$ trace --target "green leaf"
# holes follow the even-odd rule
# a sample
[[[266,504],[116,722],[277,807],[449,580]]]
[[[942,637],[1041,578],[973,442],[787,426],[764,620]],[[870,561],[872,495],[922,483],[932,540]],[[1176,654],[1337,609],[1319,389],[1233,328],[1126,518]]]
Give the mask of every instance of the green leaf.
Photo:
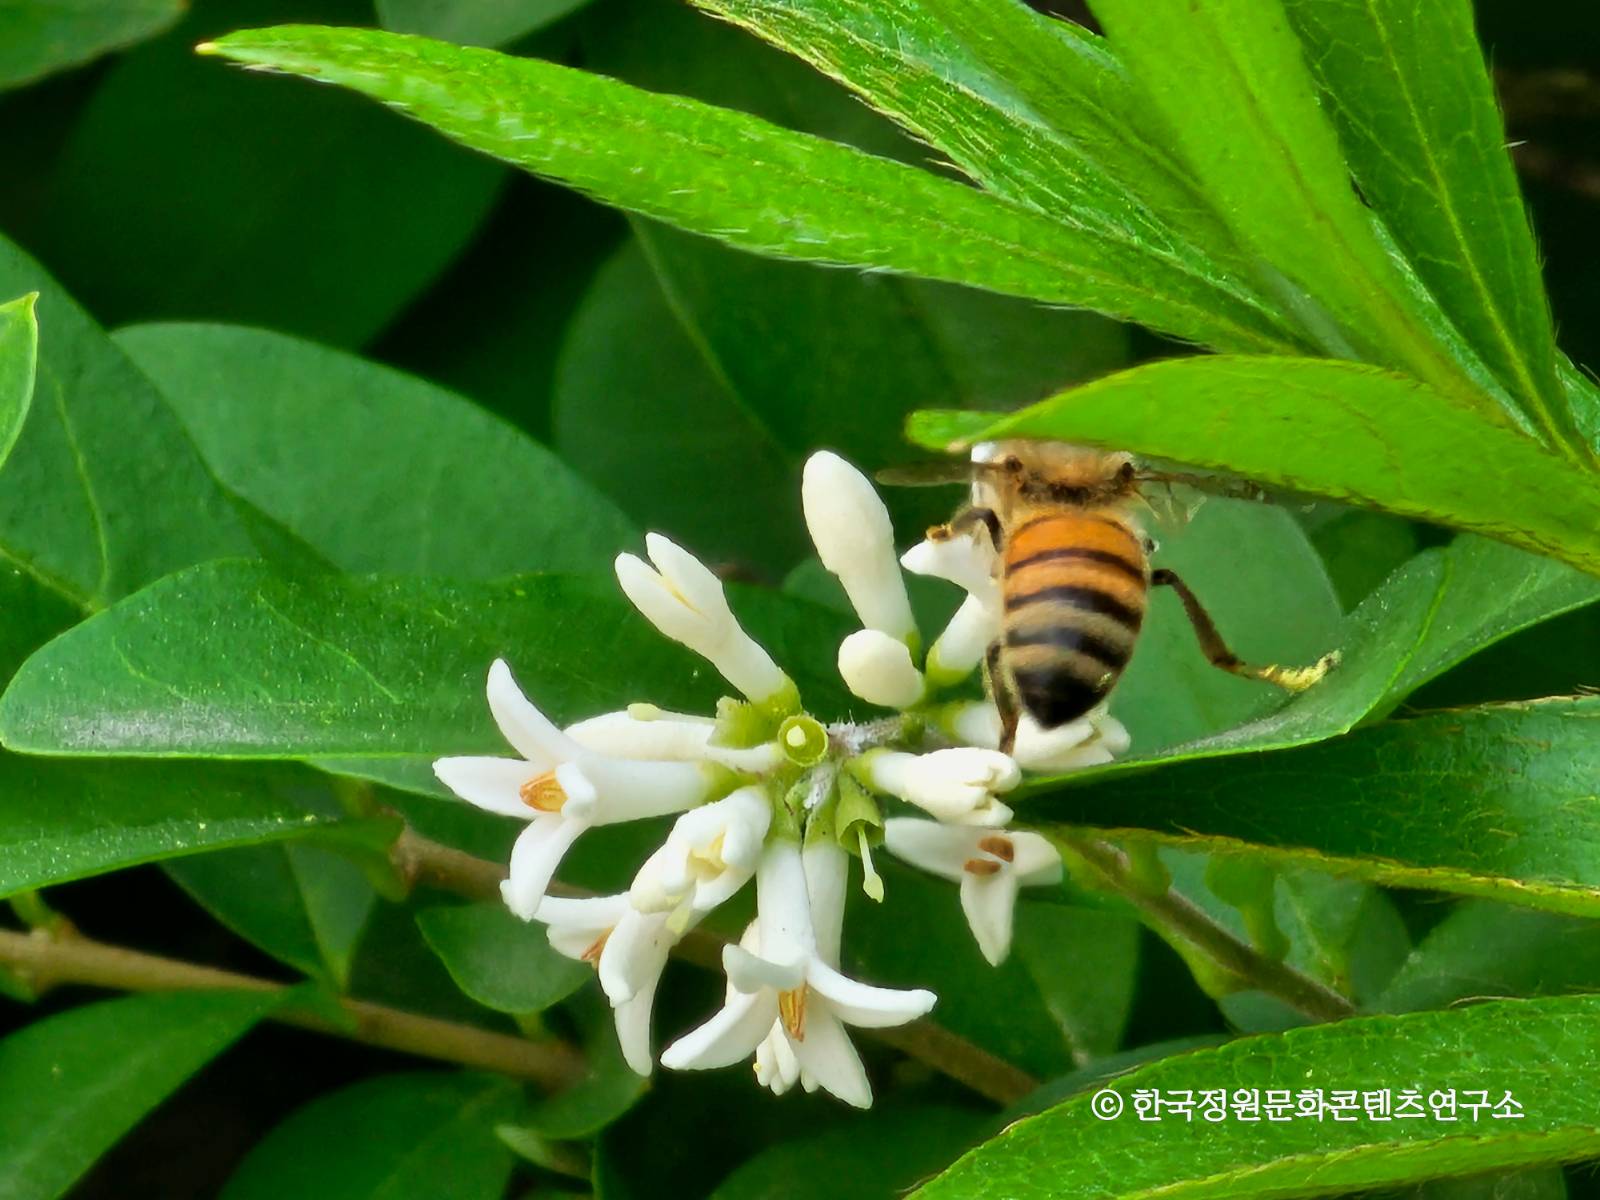
[[[103,0],[87,5],[51,0],[8,0],[6,4],[6,37],[0,44],[0,88],[14,87],[81,64],[156,35],[180,18],[185,6],[182,0]]]
[[[1444,0],[1419,6],[1399,0],[1285,0],[1284,9],[1307,49],[1310,66],[1329,101],[1349,166],[1361,189],[1435,299],[1504,384],[1545,428],[1572,432],[1556,376],[1553,331],[1532,230],[1519,191],[1490,77],[1477,44],[1471,0]]]
[[[97,607],[178,568],[203,559],[252,552],[253,547],[229,498],[216,484],[183,429],[154,387],[37,263],[0,238],[0,295],[38,291],[37,313],[42,329],[33,403],[0,477],[0,559],[20,568],[80,609]]]
[[[170,36],[141,48],[113,66],[77,117],[52,171],[46,207],[27,242],[107,325],[196,317],[268,326],[334,344],[358,347],[379,332],[461,252],[493,205],[507,172],[330,89],[264,89],[193,55],[194,43],[240,24],[282,19],[284,0],[233,0],[221,10],[199,5]],[[317,0],[316,8],[331,22],[371,23],[373,10],[368,0]]]
[[[330,815],[314,800],[326,786],[316,774],[293,767],[264,771],[259,764],[243,769],[220,764],[68,763],[0,754],[0,844],[7,848],[0,860],[0,896],[147,862],[205,850],[308,838],[361,853],[383,854],[396,829],[392,820],[348,821]]]
[[[377,1076],[324,1096],[295,1112],[253,1149],[220,1193],[221,1200],[280,1200],[287,1195],[319,1200],[501,1200],[514,1167],[511,1153],[494,1134],[494,1126],[516,1108],[518,1088],[508,1080],[477,1074],[432,1072]]]
[[[466,145],[598,196],[607,202],[758,253],[919,275],[1140,320],[1181,336],[1265,349],[1285,344],[1262,312],[1180,272],[1160,268],[1123,242],[918,170],[687,99],[651,93],[556,65],[365,30],[286,26],[229,35],[206,49],[239,61],[340,84],[396,106]]]
[[[1600,533],[1593,518],[1600,496],[1596,475],[1548,454],[1531,438],[1459,408],[1414,380],[1365,366],[1323,360],[1210,356],[1162,362],[1113,375],[1001,419],[985,414],[921,413],[912,418],[912,438],[934,448],[1010,436],[1089,442],[1232,472],[1271,484],[1481,532],[1600,573]]]
[[[20,433],[32,400],[36,370],[38,334],[34,311],[37,295],[31,294],[0,306],[0,467],[4,463]]]
[[[650,1080],[634,1072],[623,1059],[610,1005],[596,990],[588,994],[580,994],[569,1007],[581,1030],[586,1069],[583,1077],[562,1091],[533,1105],[519,1122],[526,1132],[555,1142],[590,1138],[631,1109],[650,1087]]]
[[[875,1200],[900,1195],[974,1142],[983,1127],[983,1119],[971,1111],[921,1104],[871,1112],[834,1129],[773,1145],[738,1168],[712,1192],[710,1200]]]
[[[1485,1004],[1449,1012],[1364,1018],[1241,1041],[1164,1060],[1115,1079],[1109,1086],[1126,1104],[1120,1120],[1104,1121],[1092,1115],[1090,1096],[1075,1099],[1012,1126],[916,1193],[921,1200],[952,1200],[997,1194],[1024,1200],[1067,1194],[1118,1197],[1296,1196],[1355,1191],[1501,1167],[1570,1161],[1600,1153],[1592,1065],[1594,1040],[1600,1032],[1600,999],[1580,998]],[[1432,1090],[1487,1091],[1491,1107],[1508,1091],[1522,1110],[1521,1119],[1495,1119],[1486,1108],[1475,1123],[1464,1109],[1455,1124],[1436,1120],[1425,1106],[1423,1119],[1246,1121],[1230,1120],[1198,1129],[1178,1116],[1147,1124],[1134,1118],[1132,1097],[1138,1089],[1201,1090],[1241,1088],[1364,1092],[1418,1088],[1423,1106]]]
[[[1122,71],[1094,40],[1019,5],[972,6],[935,0],[898,4],[893,12],[830,0],[789,3],[770,0],[698,0],[701,7],[750,30],[847,84],[865,100],[944,154],[986,190],[1127,243],[1160,266],[1192,276],[1198,288],[1214,287],[1264,311],[1270,308],[1242,282],[1249,272],[1230,235],[1189,186],[1169,158],[1119,119],[1139,103]],[[1194,244],[1167,225],[1168,209],[1197,236]],[[1122,137],[1106,136],[1111,123]]]
[[[188,856],[165,864],[165,870],[191,897],[230,930],[311,977],[328,982],[341,992],[348,987],[352,958],[378,895],[357,864],[314,845],[291,844],[253,847]]]
[[[344,570],[448,575],[463,578],[493,578],[527,570],[608,572],[617,552],[637,536],[621,513],[544,448],[474,405],[419,379],[341,352],[263,330],[177,323],[119,330],[114,341],[158,384],[222,482]]]
[[[0,705],[0,734],[11,747],[38,753],[251,757],[400,756],[507,752],[483,701],[483,679],[492,660],[506,656],[528,696],[556,720],[566,722],[647,699],[670,709],[707,710],[726,687],[700,659],[663,638],[633,611],[614,584],[563,576],[529,576],[485,584],[421,578],[287,576],[261,563],[221,562],[182,571],[75,628],[36,654],[19,673]],[[833,670],[834,649],[849,624],[828,611],[776,594],[746,591],[735,599],[750,631],[791,672],[808,701],[828,716],[846,706]]]
[[[1119,1046],[1136,997],[1140,926],[1130,917],[1064,905],[1023,901],[1016,924],[1013,953],[1033,981],[1047,1010],[1057,1023],[1075,1064],[1082,1066],[1111,1053]]]
[[[416,922],[430,948],[437,954],[463,992],[479,1003],[499,1011],[517,1015],[540,1012],[565,998],[593,979],[594,971],[586,964],[563,957],[549,946],[543,926],[526,923],[509,913],[503,904],[496,901],[479,904],[424,909],[416,914]]]
[[[379,21],[384,28],[401,33],[418,34],[458,44],[492,47],[511,43],[584,7],[590,0],[376,0]]]
[[[1194,849],[1260,849],[1281,865],[1319,868],[1379,882],[1443,890],[1582,915],[1600,914],[1600,826],[1589,802],[1600,761],[1600,698],[1578,698],[1485,707],[1388,722],[1313,746],[1219,761],[1200,759],[1106,778],[1084,773],[1079,787],[1061,787],[1062,780],[1031,786],[1055,789],[1022,802],[1018,811],[1031,823],[1053,822],[1147,832]],[[1315,798],[1315,802],[1287,803],[1286,797]]]
[[[1428,932],[1372,1006],[1373,1010],[1392,1012],[1447,1007],[1461,1001],[1514,996],[1555,995],[1600,990],[1600,926],[1593,921],[1554,913],[1533,911],[1485,901],[1465,901]]]
[[[1449,343],[1450,334],[1412,278],[1400,271],[1352,188],[1335,131],[1320,106],[1313,81],[1279,0],[1221,0],[1197,6],[1174,0],[1095,0],[1091,7],[1117,52],[1163,117],[1178,152],[1241,244],[1260,258],[1262,281],[1327,353],[1402,369],[1485,410],[1496,409],[1470,353]]]
[[[279,1001],[275,994],[212,991],[138,996],[84,1005],[37,1022],[0,1041],[0,1076],[7,1084],[0,1092],[0,1160],[6,1168],[0,1179],[0,1200],[55,1200],[109,1148],[196,1071],[238,1039]]]

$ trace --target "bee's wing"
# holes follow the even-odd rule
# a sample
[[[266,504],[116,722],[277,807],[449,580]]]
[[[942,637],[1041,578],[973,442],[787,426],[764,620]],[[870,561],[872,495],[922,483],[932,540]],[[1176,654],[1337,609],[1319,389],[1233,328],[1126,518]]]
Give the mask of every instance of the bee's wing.
[[[973,476],[974,464],[959,460],[941,460],[882,469],[874,475],[878,483],[894,486],[934,486],[969,482]]]
[[[1268,499],[1268,492],[1259,485],[1250,481],[1226,476],[1216,476],[1156,470],[1141,470],[1135,477],[1140,484],[1157,484],[1181,487],[1212,496],[1233,499],[1241,499],[1261,502]]]

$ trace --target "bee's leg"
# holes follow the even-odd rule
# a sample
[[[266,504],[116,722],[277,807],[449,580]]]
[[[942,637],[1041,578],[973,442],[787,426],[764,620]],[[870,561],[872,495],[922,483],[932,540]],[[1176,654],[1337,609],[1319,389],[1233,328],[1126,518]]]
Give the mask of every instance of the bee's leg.
[[[1276,665],[1255,666],[1242,662],[1226,645],[1211,619],[1189,587],[1170,569],[1156,569],[1151,576],[1152,586],[1167,585],[1176,592],[1195,631],[1201,650],[1212,665],[1236,675],[1272,683],[1286,690],[1296,692],[1306,689],[1319,681],[1340,661],[1338,651],[1330,652],[1312,666],[1295,668]]]
[[[1000,716],[1000,738],[998,747],[1001,752],[1010,755],[1013,751],[1021,710],[1019,700],[1006,675],[1001,658],[1001,643],[998,639],[990,644],[986,653],[985,670],[991,696]]]
[[[981,523],[987,529],[993,548],[999,552],[1002,542],[1002,533],[999,519],[993,510],[985,507],[968,506],[961,509],[948,523],[931,527],[925,532],[929,541],[942,541],[968,532],[973,526]]]

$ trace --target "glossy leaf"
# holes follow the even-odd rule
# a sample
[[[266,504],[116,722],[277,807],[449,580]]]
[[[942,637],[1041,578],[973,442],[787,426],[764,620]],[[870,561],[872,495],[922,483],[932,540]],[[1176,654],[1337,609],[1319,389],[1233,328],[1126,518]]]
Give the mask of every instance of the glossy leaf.
[[[708,709],[726,686],[697,658],[665,639],[636,614],[613,583],[561,576],[528,576],[490,584],[420,578],[288,577],[261,563],[206,564],[169,578],[56,640],[29,660],[0,703],[0,734],[12,748],[55,754],[126,754],[278,758],[509,753],[489,716],[482,689],[489,662],[506,656],[525,692],[556,720],[571,721],[647,698],[668,708]],[[745,591],[741,605],[751,631],[791,672],[810,703],[829,716],[842,705],[831,659],[846,623],[829,612],[789,598]]]
[[[116,343],[159,385],[220,480],[344,570],[448,575],[461,578],[493,578],[528,570],[609,572],[614,557],[637,536],[621,513],[545,448],[470,403],[428,383],[341,352],[271,332],[223,326],[174,324],[132,327],[115,334]]]
[[[1532,231],[1522,202],[1492,84],[1477,43],[1471,0],[1443,0],[1418,6],[1401,0],[1285,0],[1284,9],[1307,51],[1308,62],[1328,100],[1352,174],[1436,300],[1518,401],[1551,428],[1571,429],[1556,377],[1552,324]]]
[[[1163,362],[1120,373],[1000,419],[981,414],[919,413],[912,422],[913,438],[936,449],[1001,436],[1043,437],[1105,445],[1240,474],[1267,483],[1477,531],[1600,573],[1600,536],[1592,516],[1600,497],[1597,477],[1543,451],[1535,441],[1491,420],[1464,411],[1414,380],[1365,366],[1321,360],[1214,357]]]
[[[321,1097],[290,1116],[253,1149],[219,1195],[221,1200],[280,1200],[285,1196],[315,1197],[322,1200],[501,1200],[513,1169],[512,1155],[494,1134],[494,1126],[516,1108],[518,1089],[512,1081],[485,1075],[431,1072],[377,1076]]]
[[[515,918],[499,901],[462,906],[429,908],[415,914],[417,923],[430,948],[437,954],[463,992],[479,1003],[502,1012],[520,1014],[540,1012],[563,999],[594,978],[594,970],[586,964],[563,957],[550,947],[544,927]]]
[[[283,18],[285,0],[234,0],[219,9],[200,4],[170,36],[140,48],[115,65],[89,98],[51,172],[47,204],[27,242],[107,324],[197,317],[265,325],[339,345],[358,346],[382,329],[463,249],[495,199],[507,174],[492,163],[470,156],[331,89],[279,89],[275,93],[193,54],[196,42],[242,24]],[[316,8],[329,22],[371,23],[373,6],[364,0],[317,0]]]
[[[586,1069],[583,1077],[561,1091],[532,1105],[519,1122],[527,1133],[553,1141],[568,1141],[592,1137],[627,1113],[649,1089],[651,1080],[634,1072],[623,1059],[610,1006],[595,986],[591,992],[581,992],[566,1008],[576,1019],[582,1039]]]
[[[179,19],[184,9],[183,0],[102,0],[90,5],[63,3],[59,0],[10,0],[6,5],[6,37],[0,44],[0,88],[14,87],[81,64],[156,35]]]
[[[898,1195],[946,1163],[979,1136],[983,1122],[975,1113],[954,1108],[917,1105],[866,1114],[837,1128],[781,1142],[744,1163],[713,1191],[709,1200],[874,1200]]]
[[[1119,1046],[1135,1000],[1140,928],[1131,917],[1063,905],[1024,902],[1015,927],[1013,952],[1034,983],[1045,1006],[1058,1025],[1074,1062],[1081,1066],[1111,1053]]]
[[[4,463],[20,433],[32,400],[36,371],[38,332],[33,310],[37,296],[30,295],[0,306],[0,467]]]
[[[1068,1194],[1114,1197],[1167,1196],[1184,1199],[1248,1194],[1286,1196],[1349,1192],[1495,1168],[1575,1160],[1600,1152],[1600,1137],[1593,1128],[1595,1038],[1600,1026],[1600,1001],[1594,997],[1485,1004],[1446,1012],[1365,1018],[1236,1042],[1167,1059],[1119,1077],[1108,1086],[1125,1101],[1122,1118],[1108,1122],[1091,1115],[1092,1097],[1083,1096],[1014,1125],[916,1193],[924,1200],[948,1200],[1001,1194],[1023,1200]],[[1133,1117],[1132,1097],[1136,1089],[1170,1090],[1307,1089],[1363,1091],[1421,1089],[1420,1107],[1431,1090],[1486,1091],[1492,1107],[1509,1091],[1523,1114],[1518,1119],[1494,1118],[1486,1107],[1475,1123],[1462,1108],[1455,1123],[1437,1121],[1425,1106],[1423,1119],[1231,1121],[1205,1126],[1205,1136],[1179,1117],[1148,1124]]]
[[[258,764],[247,770],[218,764],[68,763],[0,753],[0,843],[8,848],[0,860],[0,896],[161,859],[207,850],[306,838],[340,845],[359,853],[383,854],[396,829],[393,821],[347,821],[326,811],[317,800],[325,786],[315,774],[287,768],[264,772]]]
[[[0,1076],[7,1086],[0,1090],[0,1160],[6,1168],[0,1179],[2,1200],[52,1200],[63,1195],[94,1161],[200,1068],[244,1034],[279,1001],[275,994],[216,991],[144,995],[84,1005],[37,1022],[0,1041]]]
[[[1372,1005],[1373,1010],[1393,1012],[1448,1007],[1459,1002],[1515,996],[1558,995],[1600,990],[1600,926],[1593,921],[1560,914],[1534,911],[1486,901],[1465,901],[1430,930],[1418,944],[1388,986]]]
[[[1258,311],[1185,274],[1153,265],[1125,243],[932,175],[738,114],[680,98],[656,95],[560,66],[363,30],[288,26],[228,35],[214,50],[240,62],[335,82],[393,104],[471,147],[584,190],[610,203],[759,253],[918,275],[1051,302],[1091,308],[1151,324],[1180,336],[1267,348],[1284,344]]]
[[[151,384],[42,268],[13,245],[0,238],[0,296],[35,290],[41,332],[34,401],[0,477],[0,555],[79,608],[95,608],[182,566],[208,558],[252,552],[252,543],[232,503],[210,474],[177,419]]]
[[[1187,273],[1265,311],[1271,308],[1247,287],[1248,268],[1227,230],[1208,209],[1167,153],[1151,144],[1151,123],[1130,81],[1096,38],[1017,4],[971,5],[941,0],[902,0],[891,7],[842,3],[837,0],[699,0],[700,5],[806,60],[933,146],[987,190],[1115,238],[1125,238],[1156,263]]]
[[[315,845],[292,844],[250,847],[185,857],[164,864],[166,872],[198,903],[230,930],[305,974],[344,990],[348,985],[352,959],[377,895],[361,868],[354,863]]]
[[[1386,250],[1371,217],[1352,189],[1335,130],[1318,102],[1314,83],[1279,0],[1225,0],[1196,6],[1174,0],[1095,0],[1091,7],[1117,53],[1164,119],[1177,150],[1239,242],[1260,258],[1262,281],[1327,353],[1399,368],[1488,411],[1497,405],[1467,378],[1479,373],[1469,354],[1448,345],[1449,331]]]
[[[1098,785],[1086,774],[1080,787],[1056,788],[1019,804],[1029,823],[1053,822],[1145,831],[1200,849],[1267,849],[1276,863],[1320,868],[1380,882],[1498,898],[1513,903],[1582,915],[1600,914],[1600,825],[1587,801],[1600,754],[1595,732],[1600,700],[1582,698],[1484,707],[1384,723],[1338,739],[1268,755],[1169,763],[1160,771],[1132,771]]]
[[[492,47],[511,43],[584,7],[588,0],[376,0],[378,16],[383,27],[396,32],[422,35],[460,44]]]

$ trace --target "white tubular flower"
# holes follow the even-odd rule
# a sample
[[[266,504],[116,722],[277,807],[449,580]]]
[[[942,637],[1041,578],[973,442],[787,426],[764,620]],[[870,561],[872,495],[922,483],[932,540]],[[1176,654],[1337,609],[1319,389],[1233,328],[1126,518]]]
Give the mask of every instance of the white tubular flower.
[[[530,822],[512,849],[508,878],[502,885],[502,894],[512,913],[531,921],[565,852],[588,827],[680,812],[709,799],[723,770],[710,763],[625,760],[590,751],[556,727],[522,694],[504,660],[495,660],[488,675],[488,704],[501,733],[522,758],[446,757],[433,763],[436,776],[462,799],[484,810]]]
[[[1079,719],[1046,731],[1027,712],[1020,715],[1012,757],[1023,770],[1039,772],[1063,772],[1106,764],[1128,749],[1130,740],[1125,727],[1100,707]],[[999,745],[1000,715],[992,702],[984,701],[947,706],[938,723],[950,734],[967,745],[993,749]]]
[[[626,1062],[637,1074],[649,1076],[653,1066],[649,1031],[654,996],[671,947],[679,939],[668,927],[664,914],[641,914],[624,895],[582,899],[546,898],[540,905],[535,918],[547,924],[550,944],[561,954],[595,965],[604,991],[612,1005],[618,1040]]]
[[[947,825],[915,818],[892,818],[885,824],[885,843],[889,851],[915,867],[959,883],[962,908],[981,951],[990,964],[998,966],[1008,954],[1012,936],[1013,916],[1018,887],[1060,883],[1063,872],[1060,856],[1048,841],[1038,834]]]
[[[1003,607],[997,572],[997,557],[985,534],[975,531],[971,535],[917,543],[902,556],[901,563],[911,573],[947,579],[970,593],[930,648],[926,663],[927,678],[936,686],[946,687],[968,676],[983,659],[989,645],[999,636],[1002,627]]]
[[[906,709],[919,702],[924,694],[924,679],[914,664],[906,643],[875,629],[863,629],[849,635],[841,643],[838,654],[838,668],[841,676],[852,693],[871,704],[894,709]]]
[[[564,732],[586,749],[623,759],[713,762],[739,772],[764,774],[779,766],[783,759],[781,747],[770,743],[748,748],[719,747],[711,743],[716,727],[713,719],[662,713],[647,705],[635,705],[624,711],[603,714],[571,725]]]
[[[739,789],[720,800],[680,815],[664,845],[647,860],[635,877],[629,894],[633,906],[646,913],[672,913],[669,923],[681,926],[688,914],[704,914],[733,895],[754,873],[772,817],[771,802],[764,788],[756,784]]]
[[[669,1046],[661,1056],[662,1065],[675,1069],[704,1069],[730,1065],[751,1056],[776,1028],[781,1029],[797,1070],[790,1075],[779,1056],[770,1059],[768,1086],[796,1073],[856,1107],[869,1107],[872,1095],[863,1067],[844,1026],[885,1027],[903,1024],[928,1012],[936,998],[925,990],[900,991],[869,986],[843,976],[820,956],[801,847],[779,840],[765,850],[758,871],[758,915],[753,949],[729,945],[723,955],[730,985],[726,1004],[712,1019]]]
[[[802,472],[802,503],[807,526],[824,567],[839,578],[863,625],[905,643],[916,636],[916,627],[894,549],[894,535],[888,511],[868,478],[839,456],[822,450],[809,457]]]
[[[997,750],[971,747],[957,747],[919,754],[880,749],[870,751],[851,763],[864,783],[876,791],[893,795],[916,805],[941,821],[992,828],[1009,822],[1012,810],[996,799],[996,794],[1008,791],[1020,782],[1021,774],[1015,760]]]
[[[721,581],[699,560],[661,535],[652,533],[646,537],[646,549],[653,567],[632,554],[621,554],[614,564],[620,586],[631,601],[662,633],[708,659],[729,683],[757,704],[774,704],[797,696],[796,689],[763,648],[747,635],[730,611]]]

